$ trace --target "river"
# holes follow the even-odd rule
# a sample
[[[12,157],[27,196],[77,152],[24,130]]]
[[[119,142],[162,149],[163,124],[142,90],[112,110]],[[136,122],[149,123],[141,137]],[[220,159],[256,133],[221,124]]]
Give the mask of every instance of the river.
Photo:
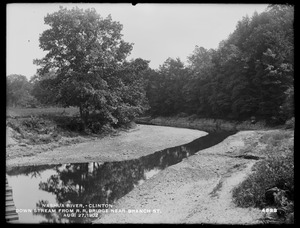
[[[178,163],[184,159],[202,150],[216,145],[235,132],[220,132],[208,134],[183,145],[163,149],[141,157],[122,161],[102,162],[72,163],[47,165],[25,166],[12,167],[6,171],[9,184],[13,190],[13,197],[19,216],[19,223],[48,223],[52,222],[57,223],[90,223],[97,218],[101,217],[101,213],[107,213],[107,210],[111,210],[116,201],[130,192],[135,188],[154,176],[159,174],[161,170]]]

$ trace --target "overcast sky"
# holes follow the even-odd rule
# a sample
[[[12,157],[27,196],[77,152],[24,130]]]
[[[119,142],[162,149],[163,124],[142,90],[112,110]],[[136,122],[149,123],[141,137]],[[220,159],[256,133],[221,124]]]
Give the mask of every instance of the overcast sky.
[[[261,13],[267,8],[267,4],[137,4],[135,7],[128,3],[124,4],[47,4],[7,4],[7,75],[12,74],[22,74],[29,78],[36,73],[37,66],[33,64],[33,59],[41,58],[46,54],[39,47],[39,37],[41,33],[49,27],[44,24],[44,18],[48,13],[52,13],[59,10],[60,5],[70,9],[76,6],[83,9],[90,8],[95,8],[98,13],[104,18],[111,14],[113,21],[119,21],[123,26],[123,39],[127,42],[134,43],[133,49],[128,59],[139,57],[150,61],[150,67],[156,69],[169,57],[175,58],[179,57],[182,61],[186,62],[186,57],[192,53],[196,45],[201,46],[207,49],[211,48],[216,49],[220,41],[226,39],[230,33],[234,31],[238,21],[247,15],[251,17],[255,11]]]

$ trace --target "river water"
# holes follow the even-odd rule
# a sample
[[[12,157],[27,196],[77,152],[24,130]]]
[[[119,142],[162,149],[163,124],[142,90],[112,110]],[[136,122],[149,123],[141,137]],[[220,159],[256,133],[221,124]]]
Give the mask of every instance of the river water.
[[[167,167],[178,163],[183,159],[196,153],[219,143],[229,136],[237,132],[214,132],[199,138],[189,143],[179,146],[168,148],[140,158],[136,159],[121,161],[100,163],[100,162],[62,164],[54,165],[23,166],[10,168],[7,172],[8,183],[13,188],[13,198],[19,217],[19,223],[89,223],[97,217],[101,216],[101,213],[109,213],[116,201]]]

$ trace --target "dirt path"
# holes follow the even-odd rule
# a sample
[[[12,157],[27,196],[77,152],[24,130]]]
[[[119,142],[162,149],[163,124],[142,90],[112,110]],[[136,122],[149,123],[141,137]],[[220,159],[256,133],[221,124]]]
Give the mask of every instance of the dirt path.
[[[103,214],[101,218],[95,221],[95,223],[193,223],[226,224],[257,224],[262,215],[260,209],[247,208],[245,209],[236,207],[232,201],[231,191],[236,186],[251,172],[251,168],[256,161],[240,158],[234,156],[250,152],[243,149],[257,141],[260,136],[260,132],[256,131],[243,131],[229,137],[222,142],[210,148],[203,150],[175,165],[169,167],[154,176],[122,198],[114,205],[114,208],[120,209],[121,213],[111,213]],[[161,213],[153,213],[153,209],[159,209]],[[129,213],[129,210],[138,210],[134,213]],[[260,149],[258,144],[255,149]]]
[[[95,162],[118,161],[137,158],[150,154],[156,151],[175,146],[182,145],[207,134],[206,132],[202,131],[179,128],[144,125],[137,125],[136,127],[126,132],[122,131],[116,136],[103,138],[72,145],[64,146],[51,150],[43,151],[41,145],[31,146],[27,146],[22,150],[14,150],[14,147],[10,147],[7,151],[8,155],[13,154],[13,156],[7,156],[6,163],[7,167],[18,166],[31,165],[54,164],[88,162]]]

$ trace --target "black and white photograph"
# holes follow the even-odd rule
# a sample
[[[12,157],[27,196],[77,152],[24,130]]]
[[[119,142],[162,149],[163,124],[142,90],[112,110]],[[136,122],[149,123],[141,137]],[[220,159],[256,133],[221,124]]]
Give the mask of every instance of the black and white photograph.
[[[294,4],[237,3],[6,3],[6,87],[5,220],[7,224],[178,224],[249,225],[294,224],[294,131],[295,127],[294,92]]]

